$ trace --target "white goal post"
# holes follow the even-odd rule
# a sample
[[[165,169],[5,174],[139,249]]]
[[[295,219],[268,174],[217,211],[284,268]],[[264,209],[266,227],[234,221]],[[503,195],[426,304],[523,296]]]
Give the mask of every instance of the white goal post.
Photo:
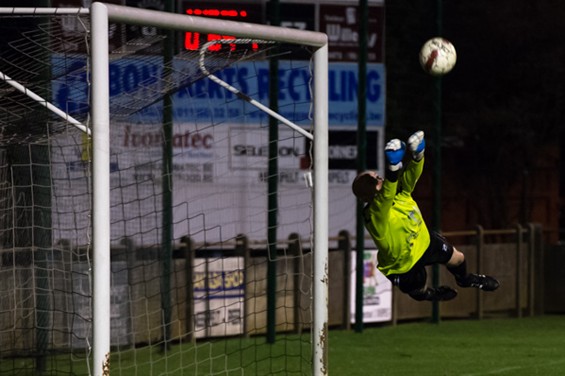
[[[284,28],[186,16],[100,3],[93,3],[91,8],[92,30],[92,115],[94,206],[94,286],[93,307],[94,329],[93,358],[95,375],[102,375],[110,349],[110,323],[108,313],[110,309],[110,277],[109,237],[110,231],[109,204],[109,116],[108,21],[160,27],[182,31],[190,30],[206,33],[222,33],[244,38],[258,38],[287,43],[296,43],[317,48],[313,55],[314,67],[313,103],[314,129],[314,241],[313,288],[312,375],[327,375],[328,309],[328,153],[328,55],[327,36],[322,33]]]

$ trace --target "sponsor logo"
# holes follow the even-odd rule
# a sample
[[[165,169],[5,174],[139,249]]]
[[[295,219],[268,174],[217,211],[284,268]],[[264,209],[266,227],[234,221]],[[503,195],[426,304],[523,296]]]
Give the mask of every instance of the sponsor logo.
[[[261,146],[240,144],[238,145],[234,145],[233,150],[233,155],[237,157],[249,156],[254,157],[267,157],[269,154],[269,147],[266,145]],[[279,146],[277,155],[280,157],[297,157],[302,155],[302,154],[299,148],[295,147]]]
[[[142,147],[146,148],[157,147],[161,147],[165,141],[162,133],[158,131],[134,131],[130,125],[125,127],[122,147]],[[190,131],[179,133],[172,134],[172,148],[208,149],[211,149],[214,141],[212,134],[190,132]]]

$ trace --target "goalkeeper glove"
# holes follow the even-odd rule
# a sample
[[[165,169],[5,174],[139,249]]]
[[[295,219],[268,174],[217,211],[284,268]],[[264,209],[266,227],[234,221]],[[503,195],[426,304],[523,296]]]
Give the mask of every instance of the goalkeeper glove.
[[[398,139],[394,139],[389,141],[386,145],[385,150],[385,155],[389,163],[389,170],[394,171],[399,171],[402,167],[402,160],[405,154],[406,144]]]
[[[423,158],[426,144],[425,146],[424,131],[417,131],[409,137],[408,142],[407,140],[409,150],[411,151],[414,160],[419,161]]]

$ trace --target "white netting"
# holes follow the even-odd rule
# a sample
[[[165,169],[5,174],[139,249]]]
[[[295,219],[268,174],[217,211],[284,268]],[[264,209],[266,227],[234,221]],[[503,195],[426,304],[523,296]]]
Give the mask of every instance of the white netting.
[[[310,142],[299,132],[285,126],[270,134],[269,117],[247,101],[206,78],[200,67],[198,52],[188,52],[173,43],[174,53],[166,58],[166,40],[176,34],[157,29],[150,37],[136,35],[127,25],[115,24],[110,27],[110,101],[111,141],[110,150],[112,286],[111,291],[111,374],[310,374],[311,258],[312,207]],[[22,92],[5,80],[0,80],[0,219],[2,240],[0,271],[0,374],[89,374],[92,351],[92,241],[92,146],[88,134],[76,122],[90,129],[90,28],[88,14],[24,17],[0,16],[0,72],[27,89]],[[208,71],[260,103],[269,105],[270,59],[279,58],[279,113],[299,127],[311,129],[311,68],[309,60],[292,60],[294,48],[287,50],[281,44],[248,42],[227,44],[211,52],[205,61]],[[265,335],[272,327],[279,334],[276,343],[265,349]],[[268,279],[269,260],[277,271]],[[268,312],[274,308],[274,322],[268,323]],[[69,117],[61,117],[53,108],[63,111]],[[268,244],[274,230],[276,240]],[[274,208],[268,199],[275,196]]]

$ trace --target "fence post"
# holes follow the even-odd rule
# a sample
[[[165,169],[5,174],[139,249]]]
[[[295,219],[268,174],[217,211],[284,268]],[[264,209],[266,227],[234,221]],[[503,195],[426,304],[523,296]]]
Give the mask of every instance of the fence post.
[[[301,282],[300,276],[304,273],[301,269],[301,256],[302,252],[301,247],[300,238],[297,233],[290,233],[288,240],[288,252],[293,258],[293,286],[294,284],[293,293],[293,310],[294,332],[298,334],[302,334],[302,322],[300,318],[301,296],[300,292],[301,288],[300,284]]]
[[[522,227],[519,223],[516,226],[516,278],[516,313],[518,318],[522,318],[522,302],[521,293],[522,277],[521,273],[522,265],[521,255],[522,243],[523,236],[522,235]]]
[[[482,270],[482,255],[484,248],[484,230],[481,225],[477,225],[476,228],[477,233],[476,254],[476,269],[478,274],[480,274]],[[476,296],[477,318],[479,320],[483,319],[483,308],[482,289],[476,289]]]
[[[529,233],[528,242],[528,299],[527,297],[528,315],[530,317],[534,316],[534,307],[535,295],[534,291],[535,285],[535,270],[536,272],[535,263],[535,227],[530,222],[528,225],[528,235]]]
[[[132,310],[136,309],[132,306],[136,303],[134,303],[138,297],[133,295],[134,293],[131,287],[135,285],[135,280],[134,271],[137,270],[135,263],[137,259],[137,255],[136,246],[134,240],[130,237],[125,237],[120,240],[120,245],[124,246],[125,258],[127,266],[127,282],[130,296],[129,301],[130,309]],[[134,326],[135,323],[131,315],[128,319],[129,332],[134,334],[135,330]],[[127,339],[127,349],[135,345],[135,338],[130,334]]]
[[[186,322],[185,331],[192,345],[196,343],[196,336],[194,324],[194,287],[193,283],[194,281],[193,277],[194,269],[194,247],[192,239],[187,236],[181,238],[182,247],[184,251],[185,265],[185,273],[186,295],[185,318]]]
[[[538,306],[538,313],[541,314],[545,313],[545,273],[544,275],[545,267],[545,258],[546,252],[544,240],[543,235],[543,228],[539,223],[536,227],[536,248],[539,254],[538,259],[537,267],[538,273],[538,294],[539,298],[537,308]]]
[[[235,247],[236,255],[243,257],[244,263],[243,269],[244,271],[244,300],[243,315],[242,319],[243,323],[243,334],[245,338],[249,338],[249,333],[247,320],[249,309],[249,295],[247,287],[248,285],[248,273],[250,266],[250,256],[249,241],[247,236],[243,234],[238,234],[235,239],[236,243]]]
[[[529,225],[531,236],[531,243],[530,245],[531,249],[530,260],[532,266],[531,293],[531,315],[540,315],[544,313],[544,251],[542,225],[530,223]]]
[[[351,261],[352,255],[351,238],[350,233],[346,230],[341,230],[338,235],[338,249],[342,252],[343,258],[343,287],[342,318],[342,329],[351,330],[351,315],[350,311],[351,287]]]

